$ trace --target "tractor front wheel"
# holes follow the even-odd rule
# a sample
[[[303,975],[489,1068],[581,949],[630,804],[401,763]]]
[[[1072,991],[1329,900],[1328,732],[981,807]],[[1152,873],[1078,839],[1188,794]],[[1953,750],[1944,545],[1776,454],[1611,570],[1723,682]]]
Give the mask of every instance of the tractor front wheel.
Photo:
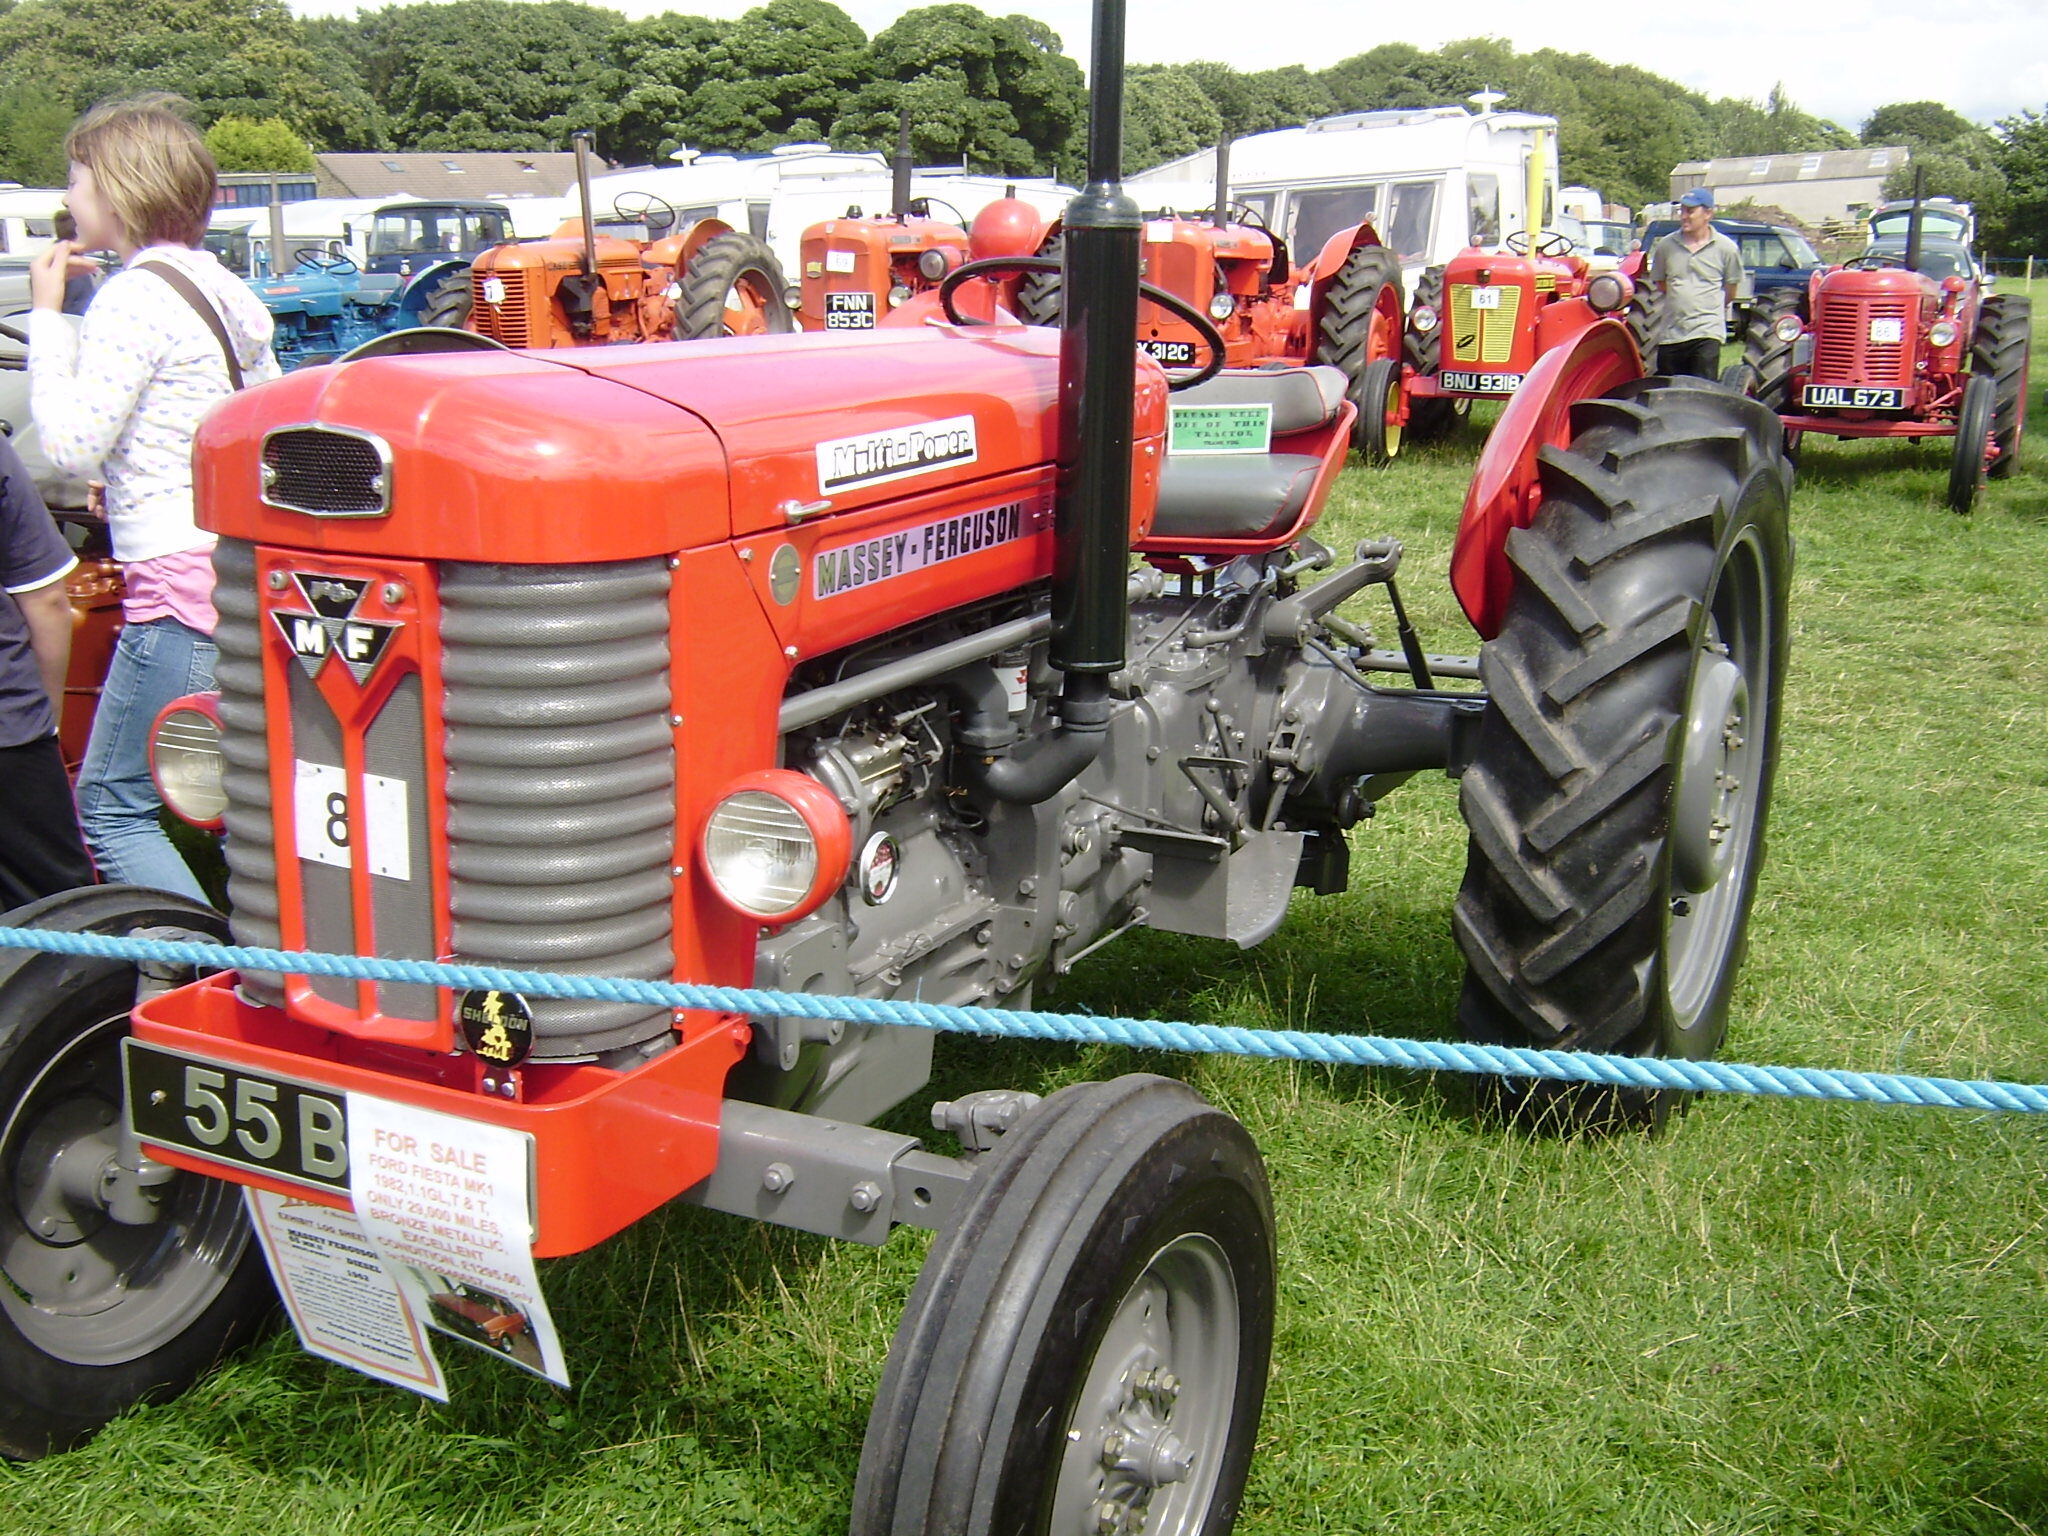
[[[1352,436],[1367,465],[1385,466],[1399,456],[1402,439],[1402,368],[1397,358],[1378,358],[1368,364],[1348,392],[1359,413]]]
[[[1774,412],[1784,413],[1790,406],[1789,392],[1797,335],[1788,340],[1777,333],[1780,322],[1788,317],[1804,321],[1806,296],[1798,290],[1781,290],[1767,302],[1750,309],[1741,329],[1742,359],[1723,374],[1723,383],[1729,382],[1736,368],[1747,368],[1755,381],[1745,391]]]
[[[983,1157],[960,1209],[932,1246],[898,1328],[869,1423],[855,1493],[852,1536],[983,1536],[1020,1531],[1133,1536],[1218,1536],[1233,1524],[1262,1410],[1275,1307],[1274,1232],[1268,1179],[1244,1127],[1175,1081],[1138,1075],[1065,1089],[1045,1100]]]
[[[766,244],[750,235],[733,232],[711,238],[689,261],[684,272],[681,296],[676,309],[676,339],[693,340],[732,335],[788,334],[797,328],[786,297],[786,282],[778,261]]]
[[[1997,387],[1988,374],[1972,374],[1967,380],[1958,414],[1946,503],[1959,515],[1969,515],[1986,478],[1987,463],[1995,419]]]
[[[1763,849],[1787,650],[1789,469],[1776,416],[1714,384],[1650,378],[1572,407],[1572,447],[1540,450],[1541,505],[1531,525],[1508,535],[1506,554],[1517,575],[1501,631],[1481,655],[1489,702],[1460,795],[1471,841],[1454,924],[1468,966],[1459,1015],[1468,1038],[1487,1043],[1706,1059],[1720,1046]],[[1508,1117],[1574,1129],[1661,1123],[1674,1095],[1489,1078],[1483,1097]]]
[[[121,1049],[141,972],[133,962],[9,950],[0,956],[0,1382],[0,1455],[27,1460],[74,1445],[136,1402],[180,1393],[269,1316],[271,1292],[266,1266],[250,1235],[239,1188],[182,1172],[153,1187],[154,1218],[140,1223],[115,1215],[122,1103]],[[46,898],[0,918],[11,926],[221,942],[227,935],[219,913],[175,895],[129,887],[97,887]]]
[[[1971,372],[1991,378],[1996,389],[1991,433],[1998,452],[1989,469],[1991,478],[2007,478],[2017,469],[2024,426],[2028,388],[2031,333],[2030,300],[2019,295],[1999,294],[1985,298],[1973,340]]]
[[[1384,359],[1396,364],[1396,390],[1405,314],[1400,267],[1395,254],[1381,246],[1369,245],[1353,249],[1321,295],[1319,326],[1312,350],[1312,362],[1338,367],[1349,382],[1354,402],[1365,399],[1367,368]],[[1370,462],[1384,463],[1385,458],[1375,459],[1370,438],[1380,430],[1362,407],[1353,433],[1353,445]]]
[[[473,287],[470,273],[466,271],[447,276],[425,298],[418,323],[422,326],[469,330],[473,306]]]

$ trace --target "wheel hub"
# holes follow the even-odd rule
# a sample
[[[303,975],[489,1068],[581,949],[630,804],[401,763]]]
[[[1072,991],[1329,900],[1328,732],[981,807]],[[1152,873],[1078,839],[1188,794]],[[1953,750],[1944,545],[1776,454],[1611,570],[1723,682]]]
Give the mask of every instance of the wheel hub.
[[[1728,870],[1742,788],[1740,773],[1749,709],[1746,679],[1723,645],[1716,643],[1704,648],[1695,662],[1672,805],[1671,830],[1674,884],[1685,892],[1698,894],[1714,887]]]

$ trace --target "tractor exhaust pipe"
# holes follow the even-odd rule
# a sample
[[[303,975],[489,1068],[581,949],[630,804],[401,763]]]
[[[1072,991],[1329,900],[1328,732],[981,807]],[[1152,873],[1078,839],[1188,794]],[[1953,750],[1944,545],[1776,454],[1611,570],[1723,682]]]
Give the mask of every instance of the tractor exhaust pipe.
[[[1141,214],[1120,182],[1125,0],[1094,0],[1086,186],[1066,207],[1060,356],[1059,477],[1055,502],[1055,566],[1051,598],[1051,660],[1064,674],[1056,730],[1014,752],[978,758],[969,775],[987,794],[1011,803],[1040,804],[1072,781],[1101,751],[1112,710],[1108,678],[1125,665],[1128,612],[1129,527]]]
[[[1914,170],[1912,200],[1904,258],[1904,265],[1910,271],[1919,271],[1922,240],[1924,185],[1925,175],[1924,166],[1916,164]]]
[[[598,270],[594,240],[594,224],[590,183],[589,159],[594,147],[594,134],[589,130],[577,130],[572,135],[581,212],[583,251],[583,276],[593,276]]]
[[[905,222],[910,212],[912,172],[911,120],[908,108],[899,112],[899,130],[896,150],[892,162],[891,216],[900,223]]]
[[[1217,143],[1215,154],[1216,167],[1214,201],[1211,218],[1212,226],[1221,230],[1229,225],[1229,163],[1231,144],[1230,136],[1226,133]]]

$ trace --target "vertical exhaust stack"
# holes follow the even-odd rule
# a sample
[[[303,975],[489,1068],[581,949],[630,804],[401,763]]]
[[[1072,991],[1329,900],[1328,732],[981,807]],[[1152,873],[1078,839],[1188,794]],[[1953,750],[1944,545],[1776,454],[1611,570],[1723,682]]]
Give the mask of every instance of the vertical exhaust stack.
[[[896,152],[892,160],[892,188],[891,215],[900,223],[906,221],[910,212],[912,171],[911,122],[908,108],[899,111],[899,128]]]
[[[1086,186],[1065,208],[1059,403],[1060,459],[1055,511],[1056,550],[1051,602],[1051,661],[1064,673],[1056,730],[1009,754],[984,757],[969,772],[983,790],[1000,800],[1030,804],[1045,801],[1074,779],[1101,751],[1111,713],[1108,677],[1126,665],[1130,493],[1141,219],[1138,205],[1124,194],[1120,180],[1125,0],[1095,0]]]
[[[1925,175],[1924,166],[1916,164],[1914,168],[1913,189],[1904,259],[1904,266],[1911,271],[1918,271],[1922,244],[1924,185]]]
[[[589,130],[577,130],[572,135],[580,203],[583,246],[583,272],[586,277],[596,274],[597,266],[594,239],[594,222],[590,184],[589,159],[594,147],[594,134]]]
[[[1219,229],[1227,227],[1230,222],[1229,213],[1229,169],[1231,138],[1227,132],[1217,143],[1215,154],[1216,165],[1214,203],[1211,219],[1212,225]]]

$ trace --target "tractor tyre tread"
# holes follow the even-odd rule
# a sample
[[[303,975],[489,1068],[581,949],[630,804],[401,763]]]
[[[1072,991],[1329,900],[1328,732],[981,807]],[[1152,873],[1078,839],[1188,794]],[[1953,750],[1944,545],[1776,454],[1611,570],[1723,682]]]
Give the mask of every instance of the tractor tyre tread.
[[[1797,290],[1781,290],[1766,304],[1757,305],[1749,313],[1741,329],[1742,362],[1755,372],[1754,397],[1774,412],[1782,413],[1790,408],[1790,386],[1795,344],[1778,338],[1775,327],[1784,314],[1795,314],[1804,322],[1807,309],[1805,294]]]
[[[2027,399],[2031,337],[2030,300],[2022,295],[1994,294],[1984,300],[1972,346],[1970,372],[1990,375],[1996,388],[1992,432],[2000,454],[1989,469],[1992,478],[2008,478],[2018,466]]]
[[[706,242],[686,264],[676,309],[674,340],[710,339],[726,334],[726,299],[735,284],[752,271],[767,290],[766,330],[777,335],[797,329],[785,296],[787,284],[779,262],[766,243],[749,234],[735,231],[721,234]]]
[[[1390,286],[1395,296],[1395,313],[1404,322],[1406,310],[1402,300],[1402,279],[1398,258],[1383,246],[1369,245],[1353,249],[1327,287],[1312,348],[1312,362],[1337,367],[1354,387],[1359,382],[1367,365],[1378,359],[1371,346],[1374,319],[1382,292]]]

